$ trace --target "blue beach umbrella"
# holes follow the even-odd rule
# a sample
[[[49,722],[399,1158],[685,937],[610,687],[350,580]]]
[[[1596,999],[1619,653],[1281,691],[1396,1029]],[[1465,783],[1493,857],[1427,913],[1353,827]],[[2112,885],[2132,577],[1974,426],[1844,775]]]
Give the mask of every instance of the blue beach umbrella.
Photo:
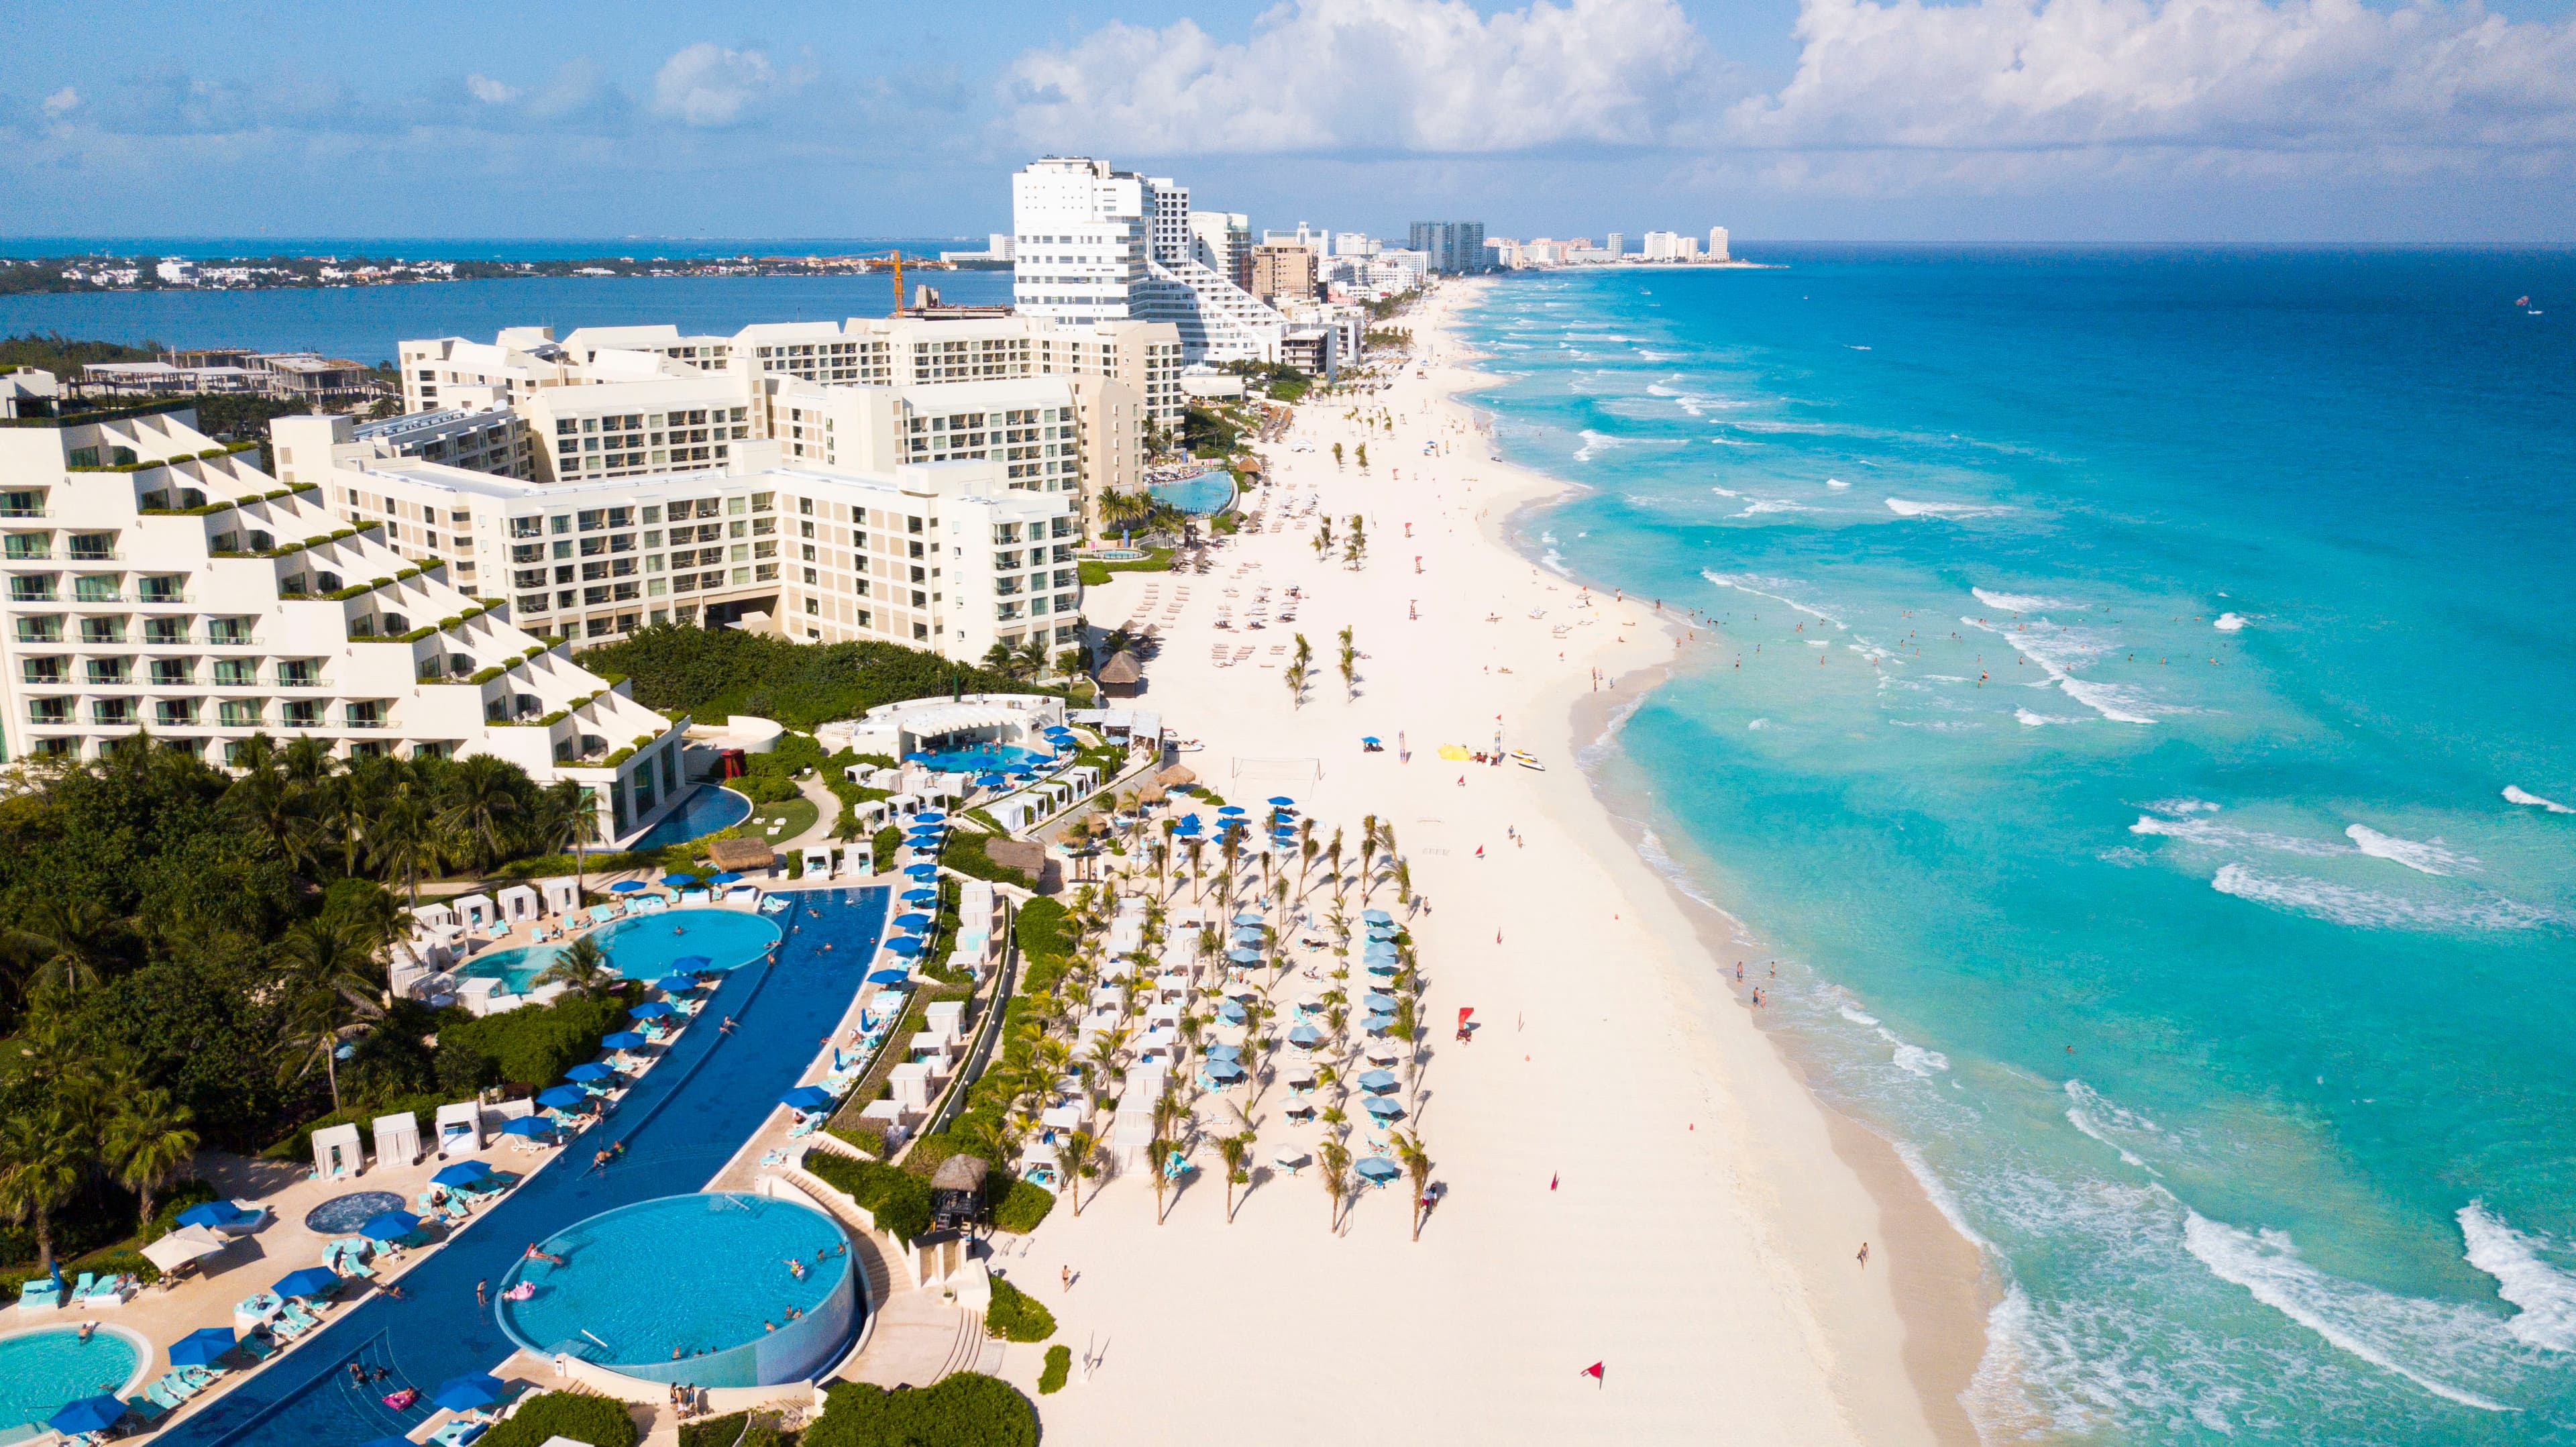
[[[1376,736],[1363,736],[1362,741],[1364,745],[1373,746],[1379,746],[1382,742],[1380,738]]]
[[[1362,1090],[1374,1093],[1383,1093],[1390,1092],[1397,1088],[1397,1078],[1389,1071],[1382,1069],[1373,1069],[1362,1074],[1357,1081]]]
[[[819,1087],[810,1084],[789,1090],[780,1097],[780,1104],[805,1112],[821,1111],[833,1105],[834,1097]]]
[[[539,1105],[554,1109],[564,1109],[584,1105],[589,1099],[588,1093],[575,1086],[553,1086],[536,1094],[535,1099]]]
[[[1231,819],[1244,815],[1245,810],[1239,806],[1229,805],[1220,806],[1216,812],[1221,816]]]
[[[622,880],[608,886],[610,891],[623,894],[632,893],[643,890],[648,887],[644,882],[637,880]]]
[[[592,1082],[613,1078],[617,1073],[611,1066],[595,1061],[578,1064],[565,1072],[566,1078],[578,1082]],[[602,1044],[613,1049],[634,1049],[648,1042],[639,1032],[625,1031],[615,1033],[603,1039]]]
[[[713,962],[709,957],[698,955],[689,955],[673,960],[671,967],[677,973],[692,974],[712,968]]]
[[[341,1280],[337,1273],[323,1267],[307,1267],[287,1274],[270,1289],[279,1297],[308,1297],[326,1294],[335,1289]]]
[[[431,1177],[431,1184],[451,1188],[475,1185],[489,1178],[491,1174],[488,1168],[481,1163],[469,1161],[445,1166]]]
[[[1380,993],[1371,992],[1363,995],[1361,1002],[1362,1006],[1373,1014],[1383,1014],[1390,1013],[1396,1008],[1397,1002],[1394,998]]]
[[[1403,1107],[1392,1099],[1381,1096],[1371,1096],[1365,1100],[1364,1107],[1375,1119],[1386,1121],[1401,1118],[1404,1113]]]
[[[1287,796],[1272,796],[1264,802],[1276,809],[1284,809],[1293,807],[1295,801]]]
[[[396,1240],[411,1234],[420,1227],[420,1217],[406,1211],[396,1210],[382,1213],[370,1218],[360,1226],[360,1233],[372,1240],[387,1241]]]
[[[874,971],[866,976],[866,982],[881,985],[899,985],[909,979],[909,971],[905,969],[890,968]]]
[[[1264,916],[1258,912],[1249,910],[1242,910],[1232,916],[1231,923],[1238,926],[1247,925],[1258,925],[1263,923]]]
[[[744,878],[741,873],[730,871],[724,871],[713,876],[713,882],[719,885],[728,885],[738,882]]]
[[[1300,1024],[1289,1030],[1287,1038],[1292,1045],[1303,1046],[1310,1046],[1320,1043],[1323,1039],[1323,1033],[1311,1024]]]
[[[921,880],[935,879],[939,872],[939,866],[925,862],[906,866],[902,872],[909,877]]]
[[[1357,1163],[1355,1170],[1362,1178],[1380,1184],[1394,1180],[1401,1174],[1401,1169],[1392,1161],[1379,1157],[1369,1157]]]
[[[907,904],[927,904],[936,903],[939,897],[937,890],[917,888],[908,890],[901,894],[900,901]]]
[[[1207,1047],[1203,1053],[1206,1058],[1217,1059],[1235,1060],[1240,1058],[1241,1051],[1239,1046],[1227,1043],[1216,1043]]]
[[[1387,911],[1376,909],[1370,909],[1363,912],[1362,918],[1364,922],[1371,924],[1392,924],[1392,917]]]
[[[1237,947],[1227,951],[1227,957],[1232,963],[1245,965],[1258,964],[1262,958],[1261,952],[1255,949]]]
[[[1245,1073],[1242,1066],[1236,1061],[1210,1059],[1204,1066],[1205,1072],[1211,1079],[1219,1081],[1229,1081],[1242,1078]]]
[[[1368,1017],[1365,1023],[1365,1028],[1371,1035],[1382,1035],[1392,1030],[1396,1022],[1392,1016],[1381,1015]]]
[[[698,983],[693,976],[685,974],[668,975],[654,982],[654,987],[668,994],[678,994],[692,991],[698,988]]]
[[[429,1397],[434,1406],[456,1412],[474,1411],[491,1405],[499,1399],[505,1389],[503,1383],[490,1374],[472,1373],[452,1378],[440,1385]]]
[[[516,1136],[529,1137],[551,1134],[554,1129],[553,1123],[543,1117],[534,1115],[512,1119],[503,1126],[502,1133]]]
[[[1377,960],[1373,959],[1365,962],[1365,972],[1373,976],[1385,977],[1389,979],[1400,972],[1401,966],[1393,959]]]
[[[892,922],[894,928],[909,932],[926,932],[933,922],[932,916],[924,913],[914,912],[899,916]]]
[[[670,1017],[674,1012],[671,1006],[664,1002],[654,1001],[632,1007],[629,1013],[631,1018],[648,1020]]]
[[[919,824],[936,824],[946,822],[947,817],[944,813],[936,811],[926,811],[915,816],[915,822]]]
[[[219,1200],[199,1204],[179,1213],[177,1223],[183,1226],[202,1226],[213,1230],[231,1225],[244,1218],[245,1213],[228,1201]]]
[[[100,1395],[73,1401],[54,1413],[47,1423],[49,1427],[69,1437],[76,1437],[91,1433],[102,1432],[116,1424],[127,1411],[126,1404],[113,1395]]]
[[[998,788],[1006,786],[1008,781],[1004,776],[997,774],[984,774],[976,777],[973,782],[974,786],[978,788]]]
[[[1246,1017],[1245,1009],[1239,1002],[1229,999],[1219,1001],[1217,1012],[1220,1017],[1229,1023],[1242,1023]]]
[[[224,1328],[210,1327],[197,1330],[171,1344],[168,1349],[169,1360],[173,1366],[205,1366],[234,1349],[237,1343],[233,1331]]]
[[[697,887],[700,883],[698,876],[673,873],[665,875],[661,882],[666,888],[679,889]]]
[[[922,939],[916,936],[906,936],[888,941],[883,947],[888,953],[907,958],[915,957],[923,953],[926,947]]]

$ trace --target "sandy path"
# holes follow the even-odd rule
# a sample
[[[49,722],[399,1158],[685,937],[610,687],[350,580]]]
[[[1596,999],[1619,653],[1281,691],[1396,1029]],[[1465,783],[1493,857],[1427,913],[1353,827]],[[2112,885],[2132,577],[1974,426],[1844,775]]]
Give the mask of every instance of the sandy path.
[[[1363,1194],[1338,1238],[1312,1170],[1254,1185],[1230,1227],[1213,1152],[1159,1227],[1142,1178],[1110,1181],[1078,1219],[1061,1206],[1023,1254],[997,1263],[1057,1309],[1067,1342],[1098,1372],[1042,1404],[1051,1439],[1164,1442],[1311,1438],[1321,1425],[1450,1440],[1865,1442],[1962,1440],[1960,1342],[1909,1345],[1888,1255],[1917,1249],[1940,1259],[1911,1267],[1953,1300],[1933,1316],[1976,1357],[1971,1258],[1899,1179],[1884,1212],[1861,1173],[1887,1177],[1886,1147],[1845,1122],[1830,1122],[1713,968],[1708,917],[1695,918],[1622,836],[1575,764],[1608,703],[1593,679],[1650,678],[1676,644],[1648,606],[1597,596],[1534,568],[1498,540],[1502,521],[1559,485],[1491,462],[1465,410],[1443,400],[1468,379],[1448,370],[1360,404],[1395,413],[1397,430],[1362,430],[1326,401],[1304,408],[1293,442],[1270,449],[1272,516],[1311,493],[1337,519],[1368,518],[1363,570],[1317,561],[1312,519],[1231,545],[1173,623],[1145,700],[1182,737],[1204,737],[1185,762],[1237,803],[1284,791],[1355,843],[1364,812],[1392,821],[1431,911],[1414,924],[1423,950],[1430,1051],[1416,1117],[1447,1192],[1418,1244],[1408,1241],[1402,1185]],[[1239,623],[1264,584],[1275,616],[1289,581],[1306,594],[1295,624],[1220,632],[1214,608],[1229,603]],[[1318,680],[1295,709],[1273,653],[1303,631],[1318,653]],[[1530,748],[1546,772],[1442,762],[1440,744]],[[1282,1142],[1312,1142],[1278,1116],[1288,1092],[1276,1085],[1252,1111],[1265,1164]],[[1091,592],[1094,618],[1126,618],[1146,582],[1133,574]],[[1333,634],[1346,623],[1366,656],[1355,701],[1343,697]],[[1374,467],[1336,469],[1330,445],[1369,442]],[[1485,1028],[1472,1045],[1450,1042],[1450,1021],[1471,1005]],[[1009,1375],[1034,1382],[1037,1348],[1008,1354]],[[1237,667],[1215,668],[1211,648],[1257,651]]]

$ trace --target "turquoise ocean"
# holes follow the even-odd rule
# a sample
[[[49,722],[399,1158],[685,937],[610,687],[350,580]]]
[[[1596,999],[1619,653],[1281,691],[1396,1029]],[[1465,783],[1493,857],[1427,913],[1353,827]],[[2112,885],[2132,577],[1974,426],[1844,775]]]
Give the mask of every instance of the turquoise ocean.
[[[1987,1261],[1999,1296],[1968,1408],[1988,1441],[2576,1443],[2576,631],[2576,253],[2561,251],[1921,251],[1803,247],[1765,252],[1775,270],[1554,273],[1498,281],[1467,331],[1498,383],[1479,397],[1506,457],[1580,485],[1574,498],[1516,518],[1517,542],[1551,568],[1706,618],[1682,664],[1594,750],[1589,767],[1676,882],[1742,921],[1748,982],[1772,984],[1769,1016],[1833,1102],[1885,1135]]]

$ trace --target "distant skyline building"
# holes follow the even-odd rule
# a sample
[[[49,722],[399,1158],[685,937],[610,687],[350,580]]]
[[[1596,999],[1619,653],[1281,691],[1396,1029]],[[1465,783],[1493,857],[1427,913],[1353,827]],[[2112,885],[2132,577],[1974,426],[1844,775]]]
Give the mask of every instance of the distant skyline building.
[[[1455,274],[1481,272],[1491,269],[1493,261],[1485,245],[1485,226],[1481,221],[1424,222],[1411,223],[1407,249],[1423,253],[1428,258],[1430,270],[1435,274]]]
[[[1056,157],[1032,161],[1013,176],[1014,304],[1019,313],[1072,324],[1134,320],[1170,322],[1179,332],[1183,361],[1276,360],[1286,320],[1200,256],[1205,233],[1193,219],[1188,188],[1171,179],[1118,170],[1096,157]]]

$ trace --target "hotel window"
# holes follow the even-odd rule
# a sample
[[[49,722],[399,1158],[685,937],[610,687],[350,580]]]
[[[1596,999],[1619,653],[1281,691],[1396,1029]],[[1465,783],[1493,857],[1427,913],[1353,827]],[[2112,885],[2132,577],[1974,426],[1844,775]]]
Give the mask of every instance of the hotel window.
[[[31,723],[43,725],[66,724],[70,722],[73,699],[56,697],[29,700],[29,719]]]
[[[81,641],[86,644],[121,645],[126,640],[125,621],[121,618],[102,618],[95,617],[81,619]]]
[[[262,704],[253,700],[226,700],[219,704],[219,723],[226,727],[258,727],[262,721]]]

